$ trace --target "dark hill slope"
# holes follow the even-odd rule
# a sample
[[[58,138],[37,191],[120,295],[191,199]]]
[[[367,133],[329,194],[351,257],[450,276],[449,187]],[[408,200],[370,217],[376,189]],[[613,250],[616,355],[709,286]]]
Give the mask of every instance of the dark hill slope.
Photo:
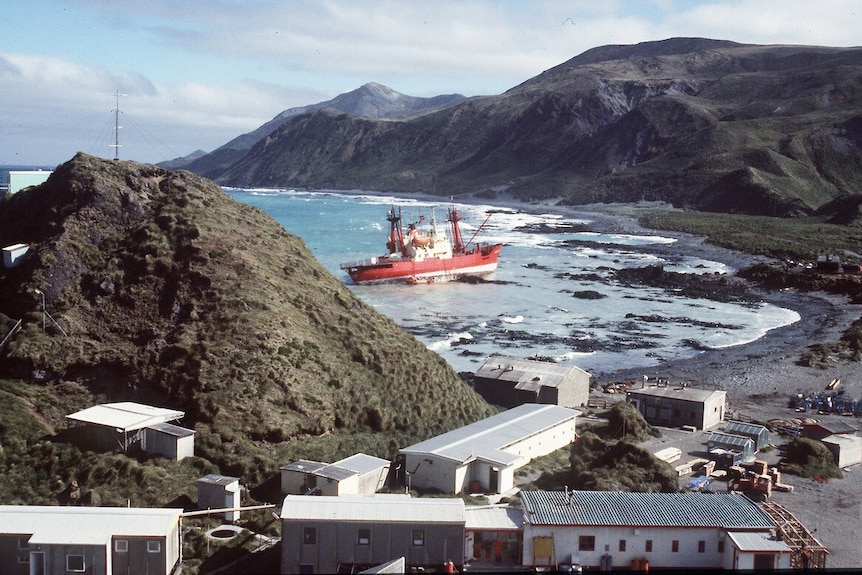
[[[21,241],[32,245],[23,265],[0,272],[0,312],[12,319],[24,319],[23,328],[7,345],[0,363],[0,378],[16,378],[47,390],[76,389],[64,409],[80,409],[94,402],[130,400],[186,410],[185,424],[199,428],[200,453],[216,463],[224,462],[226,441],[248,440],[240,457],[254,461],[252,474],[279,463],[278,455],[313,437],[366,436],[364,449],[385,457],[411,439],[421,439],[488,415],[490,409],[439,357],[384,316],[362,303],[338,280],[320,266],[302,242],[260,210],[237,203],[212,183],[187,172],[169,172],[157,167],[123,161],[108,161],[81,154],[56,169],[46,183],[5,200],[0,217],[4,245]],[[59,404],[33,410],[38,419],[63,425]],[[66,336],[49,320],[43,333],[41,302],[34,289],[44,292],[46,308]],[[361,447],[348,441],[336,450],[353,452]]]
[[[596,48],[551,69],[498,96],[472,99],[447,109],[405,122],[383,122],[325,111],[295,117],[270,134],[218,179],[229,185],[358,188],[455,194],[509,192],[524,200],[558,197],[571,204],[642,200],[664,200],[685,208],[776,215],[810,213],[835,198],[857,194],[862,184],[862,49],[795,46],[757,46],[694,38],[679,38],[635,45]]]

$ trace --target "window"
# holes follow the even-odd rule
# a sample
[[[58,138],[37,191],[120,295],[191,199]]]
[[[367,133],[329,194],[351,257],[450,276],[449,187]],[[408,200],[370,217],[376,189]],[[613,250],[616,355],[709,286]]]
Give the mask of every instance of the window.
[[[151,541],[147,541],[147,553],[159,553],[161,550],[160,541],[155,541],[149,540]]]
[[[677,540],[672,540],[672,552],[677,553],[675,552],[679,552],[679,541]]]
[[[114,551],[119,553],[123,553],[128,552],[128,540],[124,539],[118,539],[114,541]]]
[[[705,551],[706,544],[705,541],[701,540],[702,541],[698,541],[698,552],[700,553],[704,553]]]
[[[579,536],[579,551],[595,551],[595,536]]]
[[[619,544],[618,549],[620,552],[625,552],[626,550],[626,540],[619,540]]]
[[[29,536],[25,536],[27,537],[18,537],[17,540],[17,549],[20,550],[27,550],[29,547]]]
[[[362,545],[370,545],[370,529],[359,529],[358,532],[357,544]]]
[[[75,572],[85,572],[85,563],[83,555],[66,555],[66,571]]]
[[[312,527],[306,527],[303,531],[303,544],[308,545],[316,545],[316,528]]]
[[[722,540],[719,540],[717,546],[717,552],[720,553],[724,553],[724,549],[725,547],[724,543],[726,543]]]
[[[412,546],[424,546],[425,542],[425,530],[413,530],[412,535]]]
[[[646,540],[645,543],[645,552],[652,552],[653,548],[653,541],[651,540]]]

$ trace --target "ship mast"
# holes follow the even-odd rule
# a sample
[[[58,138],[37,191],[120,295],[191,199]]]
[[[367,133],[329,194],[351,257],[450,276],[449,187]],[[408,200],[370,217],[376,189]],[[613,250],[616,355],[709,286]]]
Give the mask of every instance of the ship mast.
[[[119,160],[119,150],[120,146],[119,139],[119,130],[121,127],[119,124],[119,115],[120,111],[119,104],[119,96],[126,96],[126,94],[122,94],[117,90],[114,95],[116,104],[114,110],[113,110],[115,117],[114,136],[115,134],[114,144],[108,146],[115,148],[114,160]]]

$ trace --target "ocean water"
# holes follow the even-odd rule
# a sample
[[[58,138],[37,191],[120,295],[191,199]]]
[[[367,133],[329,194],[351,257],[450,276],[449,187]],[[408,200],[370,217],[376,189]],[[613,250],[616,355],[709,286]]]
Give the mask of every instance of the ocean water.
[[[726,303],[680,296],[658,288],[625,286],[614,279],[615,269],[661,265],[667,270],[685,273],[727,273],[725,265],[673,252],[674,238],[657,235],[632,235],[602,231],[589,217],[573,218],[551,213],[531,214],[487,206],[456,204],[463,219],[461,227],[464,240],[469,240],[492,210],[493,214],[477,235],[477,241],[504,244],[497,269],[484,283],[449,282],[417,285],[399,284],[356,286],[340,268],[341,263],[384,254],[388,233],[387,210],[401,206],[405,223],[434,216],[444,224],[448,205],[374,194],[226,188],[226,192],[239,201],[265,210],[290,232],[302,238],[323,266],[347,284],[357,296],[395,321],[447,361],[457,371],[476,371],[488,356],[498,354],[522,358],[550,358],[561,363],[575,365],[597,376],[617,370],[642,367],[645,373],[667,361],[690,357],[708,349],[739,345],[756,340],[770,330],[800,320],[797,312],[767,304]]]

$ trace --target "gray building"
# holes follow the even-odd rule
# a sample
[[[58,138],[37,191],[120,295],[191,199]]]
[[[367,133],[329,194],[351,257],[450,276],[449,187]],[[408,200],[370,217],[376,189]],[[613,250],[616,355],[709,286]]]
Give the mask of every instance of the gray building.
[[[635,406],[649,424],[670,427],[691,426],[706,431],[717,426],[724,420],[726,400],[726,392],[722,390],[713,390],[687,386],[654,386],[626,390],[626,400]]]
[[[769,445],[770,440],[769,436],[769,432],[767,428],[761,425],[747,423],[736,421],[728,421],[724,428],[724,432],[729,434],[738,435],[751,438],[754,442],[754,452],[758,451]]]
[[[491,356],[474,374],[474,389],[490,403],[508,408],[527,403],[551,404],[566,407],[576,407],[588,405],[591,375],[578,367],[541,361],[498,356]]]
[[[741,454],[741,462],[750,462],[754,460],[755,456],[755,445],[754,440],[749,437],[721,432],[712,432],[708,438],[707,443],[707,449],[711,454],[714,450],[735,452]]]
[[[194,456],[194,445],[195,431],[168,423],[156,423],[146,428],[143,449],[148,453],[155,455],[161,455],[169,459],[178,461],[188,457]]]
[[[169,575],[180,569],[181,549],[180,520],[183,509],[35,506],[0,506],[0,570],[11,575],[65,575],[69,573],[85,573],[89,575]]]
[[[97,450],[117,450],[128,451],[132,449],[143,449],[146,429],[152,425],[180,420],[185,412],[130,402],[119,402],[98,405],[67,415],[67,419],[84,425],[85,442],[89,448]]]
[[[356,572],[403,557],[408,570],[414,569],[440,568],[450,560],[459,568],[462,564],[465,535],[465,509],[463,500],[434,498],[416,499],[404,494],[376,494],[327,497],[288,495],[284,501],[281,515],[282,535],[281,573],[321,573]]]
[[[226,509],[222,515],[225,520],[233,522],[240,518],[241,492],[239,478],[215,474],[209,474],[197,480],[198,496],[198,508],[202,510],[211,509]]]

